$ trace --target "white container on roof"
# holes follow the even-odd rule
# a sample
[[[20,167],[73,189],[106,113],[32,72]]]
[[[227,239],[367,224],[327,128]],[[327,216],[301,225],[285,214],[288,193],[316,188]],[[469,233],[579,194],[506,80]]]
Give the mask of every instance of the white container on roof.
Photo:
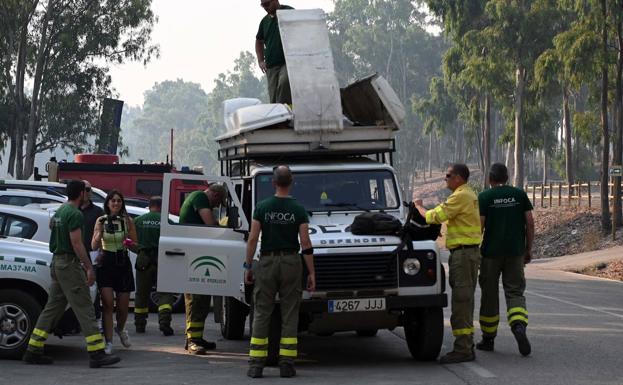
[[[394,151],[394,132],[402,126],[406,115],[404,107],[395,92],[383,77],[375,75],[362,79],[340,90],[334,70],[324,12],[320,10],[279,10],[278,15],[293,100],[293,107],[283,104],[260,104],[259,100],[245,98],[228,100],[224,104],[226,133],[216,138],[219,145],[219,158],[223,160],[323,153],[353,155],[362,155]]]

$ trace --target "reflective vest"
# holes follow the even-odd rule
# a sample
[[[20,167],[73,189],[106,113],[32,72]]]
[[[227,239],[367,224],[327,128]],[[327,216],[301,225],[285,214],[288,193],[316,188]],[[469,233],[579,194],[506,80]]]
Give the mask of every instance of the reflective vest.
[[[467,184],[464,184],[459,187],[450,195],[446,201],[433,209],[426,212],[426,222],[430,224],[440,224],[447,221],[446,240],[446,245],[449,250],[459,246],[474,245],[479,245],[481,241],[481,227],[479,209],[477,196]]]

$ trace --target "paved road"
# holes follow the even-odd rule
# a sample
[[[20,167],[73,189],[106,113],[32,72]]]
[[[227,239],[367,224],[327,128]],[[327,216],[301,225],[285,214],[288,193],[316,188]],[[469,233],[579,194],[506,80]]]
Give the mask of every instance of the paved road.
[[[508,327],[501,327],[501,334],[496,340],[496,353],[478,352],[476,362],[443,366],[436,364],[411,361],[401,329],[383,331],[373,338],[360,338],[351,333],[341,333],[331,337],[303,336],[301,340],[302,358],[298,364],[299,377],[290,381],[302,384],[522,384],[528,385],[547,384],[623,384],[623,284],[543,268],[546,264],[534,264],[526,271],[529,278],[527,296],[530,315],[529,335],[533,346],[533,353],[528,359],[520,356]],[[216,324],[210,323],[205,336],[218,342],[218,351],[204,357],[193,357],[184,353],[182,342],[183,315],[175,315],[176,337],[164,337],[157,333],[155,317],[151,315],[147,334],[139,336],[132,334],[134,346],[128,350],[121,348],[117,350],[123,361],[115,368],[100,370],[88,369],[81,337],[51,338],[48,353],[56,358],[55,365],[48,367],[27,366],[18,361],[0,361],[0,385],[93,384],[224,384],[228,385],[267,382],[272,379],[252,380],[245,377],[247,341],[222,341]],[[446,308],[446,331],[443,351],[450,349],[452,338],[448,323],[449,312]],[[267,368],[265,375],[279,381],[277,369]]]

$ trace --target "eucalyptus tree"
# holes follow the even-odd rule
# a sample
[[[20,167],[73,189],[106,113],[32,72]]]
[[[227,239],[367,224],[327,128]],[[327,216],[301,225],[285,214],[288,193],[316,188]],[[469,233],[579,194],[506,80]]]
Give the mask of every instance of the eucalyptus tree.
[[[0,22],[5,30],[3,49],[0,53],[5,72],[4,77],[10,90],[15,118],[9,133],[12,150],[9,157],[9,172],[20,178],[26,178],[32,175],[36,153],[57,145],[72,147],[86,145],[86,133],[94,132],[97,119],[92,118],[97,114],[100,98],[111,93],[107,64],[139,59],[145,62],[158,53],[157,47],[150,44],[151,30],[157,19],[151,10],[151,0],[74,1],[70,0],[3,0],[0,4]]]

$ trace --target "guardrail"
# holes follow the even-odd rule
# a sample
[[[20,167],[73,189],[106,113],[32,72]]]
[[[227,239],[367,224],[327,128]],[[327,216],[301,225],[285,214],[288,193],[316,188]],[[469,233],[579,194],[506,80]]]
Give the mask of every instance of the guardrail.
[[[538,206],[543,208],[548,207],[562,206],[567,207],[585,207],[592,208],[593,204],[598,205],[601,197],[600,188],[601,190],[601,181],[592,181],[587,182],[580,182],[572,184],[559,183],[539,184],[535,183],[525,185],[524,188],[534,207]],[[613,183],[609,183],[609,201],[613,200]]]

